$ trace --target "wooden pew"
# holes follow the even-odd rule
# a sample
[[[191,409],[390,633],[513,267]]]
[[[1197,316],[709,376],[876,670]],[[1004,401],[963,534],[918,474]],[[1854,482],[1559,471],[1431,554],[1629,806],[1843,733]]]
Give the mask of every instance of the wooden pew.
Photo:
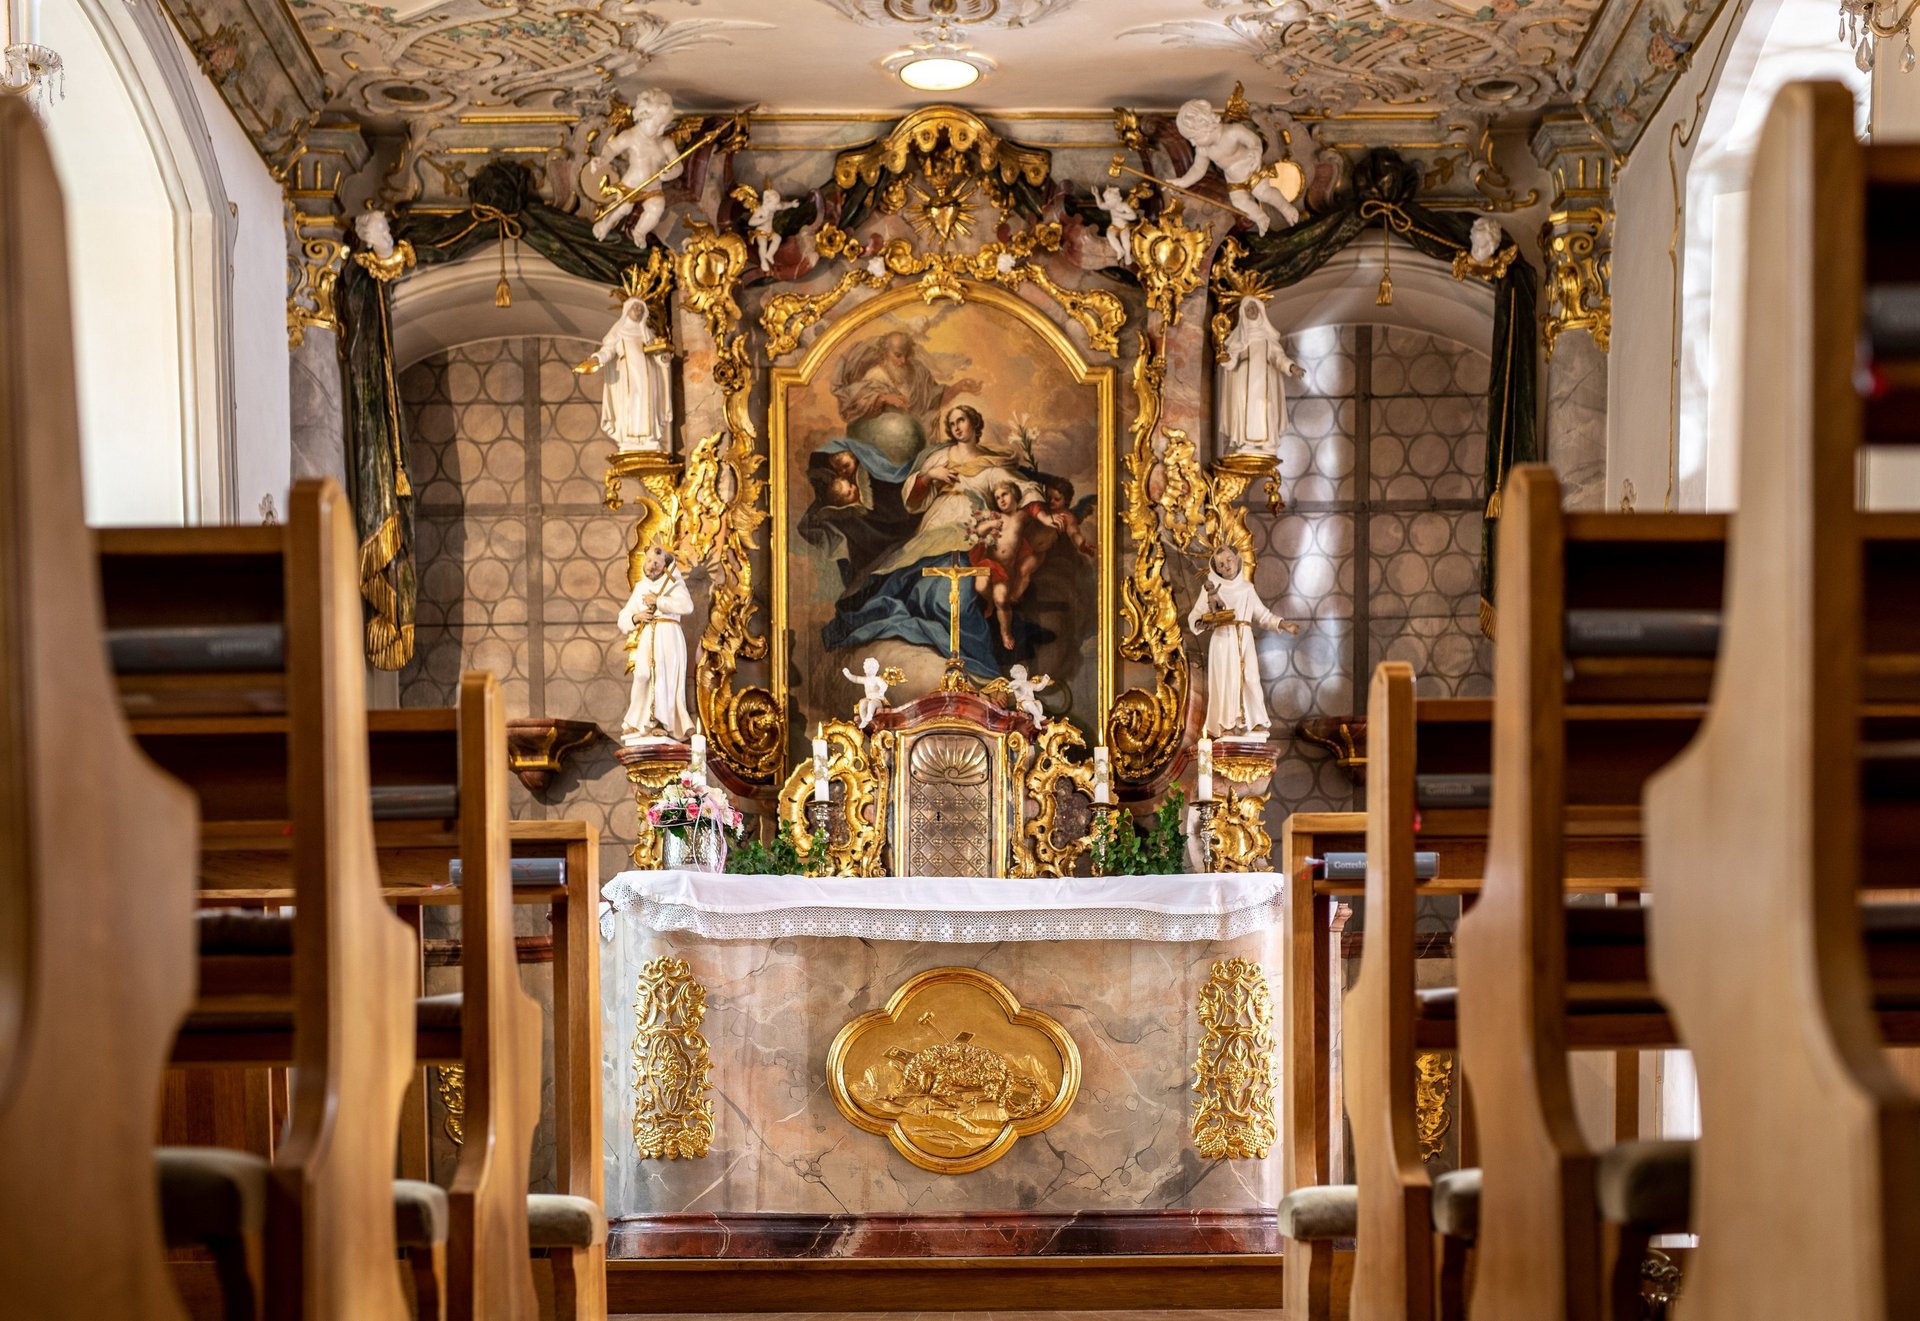
[[[1370,686],[1366,904],[1367,938],[1358,975],[1345,1003],[1342,1073],[1355,1128],[1354,1157],[1357,1203],[1354,1279],[1349,1315],[1357,1321],[1431,1321],[1435,1314],[1438,1263],[1433,1222],[1433,1189],[1415,1138],[1415,1008],[1414,674],[1405,663],[1389,662],[1377,667]]]
[[[1864,284],[1920,279],[1912,216],[1920,188],[1920,153],[1911,147],[1862,147],[1854,138],[1852,96],[1837,84],[1800,84],[1779,93],[1758,148],[1750,207],[1749,279],[1739,512],[1734,516],[1721,676],[1702,736],[1647,788],[1654,976],[1695,1054],[1703,1128],[1694,1206],[1701,1242],[1688,1273],[1685,1315],[1707,1321],[1833,1316],[1876,1321],[1920,1314],[1920,1102],[1890,1071],[1881,1047],[1898,1038],[1899,1017],[1874,1012],[1876,954],[1874,889],[1914,888],[1920,813],[1911,745],[1869,758],[1875,733],[1861,713],[1911,717],[1920,707],[1920,619],[1914,586],[1920,567],[1920,517],[1855,511],[1862,445],[1913,441],[1914,361],[1886,362],[1890,398],[1864,405],[1854,387]]]
[[[1697,726],[1701,659],[1627,656],[1598,662],[1567,655],[1567,608],[1640,605],[1718,609],[1721,521],[1702,515],[1562,515],[1559,488],[1550,470],[1531,466],[1510,478],[1499,533],[1501,634],[1496,649],[1492,830],[1482,895],[1459,924],[1459,1033],[1465,1084],[1472,1092],[1484,1176],[1471,1311],[1476,1318],[1553,1316],[1592,1321],[1604,1308],[1605,1242],[1599,1201],[1598,1162],[1575,1113],[1568,1055],[1571,1049],[1676,1045],[1672,1024],[1648,985],[1641,909],[1569,909],[1566,902],[1566,817],[1570,804],[1631,804],[1651,774],[1675,754]],[[1571,695],[1584,689],[1593,705],[1612,716],[1607,739],[1588,747],[1569,715]],[[1629,576],[1634,561],[1667,566],[1659,575]]]
[[[1287,1189],[1328,1185],[1338,1176],[1341,1122],[1347,1106],[1343,1078],[1330,1044],[1342,1030],[1340,935],[1330,930],[1333,907],[1341,898],[1363,894],[1365,882],[1317,876],[1307,860],[1333,852],[1368,852],[1368,813],[1297,813],[1284,824],[1279,852],[1290,878],[1286,899],[1287,997],[1282,1029],[1285,1077]],[[1564,887],[1569,894],[1633,893],[1640,882],[1640,813],[1637,803],[1613,801],[1627,795],[1607,782],[1607,769],[1622,744],[1645,738],[1676,751],[1696,726],[1700,709],[1683,705],[1651,714],[1662,722],[1647,729],[1634,727],[1635,711],[1591,703],[1568,709],[1580,765],[1592,768],[1590,789],[1565,811]],[[1414,703],[1416,769],[1422,773],[1485,774],[1491,771],[1493,702],[1486,699],[1421,699]],[[1438,875],[1417,884],[1421,897],[1453,897],[1469,904],[1480,891],[1486,862],[1489,812],[1483,808],[1448,807],[1418,811],[1418,848],[1438,854]],[[1338,1316],[1345,1300],[1332,1275],[1335,1259],[1328,1242],[1291,1241],[1286,1245],[1288,1305],[1304,1317]],[[1450,1019],[1418,1023],[1420,1050],[1451,1050],[1456,1044]],[[1637,1109],[1629,1105],[1617,1117],[1617,1139],[1637,1134]],[[1459,1128],[1463,1159],[1470,1161],[1474,1142],[1470,1124]],[[1622,1071],[1632,1069],[1633,1051],[1616,1052]],[[1410,803],[1403,808],[1410,823],[1415,815]]]
[[[200,794],[203,827],[250,812],[265,792],[282,796],[294,915],[278,935],[265,923],[241,932],[203,926],[200,1000],[175,1043],[175,1062],[274,1062],[294,1065],[285,1134],[273,1151],[267,1207],[267,1313],[276,1317],[404,1317],[408,1311],[397,1284],[392,1165],[401,1098],[413,1065],[415,938],[382,903],[373,851],[356,542],[344,494],[332,483],[300,482],[291,493],[286,526],[102,531],[97,535],[110,627],[123,628],[244,622],[284,625],[283,666],[236,672],[212,668],[119,677],[122,700],[138,712],[146,695],[181,711],[276,705],[285,715],[229,717],[238,731],[268,720],[277,726],[278,761],[264,768],[237,759],[233,774],[213,778],[167,763]]]
[[[412,1262],[418,1311],[423,1315],[529,1317],[536,1314],[528,1247],[527,1161],[539,1110],[540,1025],[538,1008],[521,989],[513,937],[503,716],[494,676],[476,673],[462,677],[459,708],[373,713],[369,720],[374,782],[435,801],[441,789],[459,791],[454,820],[383,820],[377,824],[404,840],[403,856],[417,869],[437,862],[438,898],[457,899],[462,915],[462,992],[419,1000],[414,1043],[415,1064],[461,1065],[465,1070],[465,1140],[448,1194],[416,1181],[399,1187],[401,1243]],[[285,881],[287,857],[258,845],[262,839],[286,838],[280,824],[289,809],[286,724],[276,716],[173,716],[140,722],[139,729],[152,754],[199,788],[219,829],[216,844],[241,846],[208,853],[223,880]],[[284,990],[289,955],[246,950],[207,957],[209,988],[176,1051],[179,1061],[242,1066],[284,1063],[289,1058],[296,1025]],[[445,885],[449,851],[428,841],[454,825],[464,877],[457,891]],[[223,911],[216,922],[273,930],[277,924]],[[425,1175],[424,1124],[411,1143]]]
[[[156,1192],[151,1118],[171,1037],[192,998],[192,796],[148,765],[128,738],[102,652],[100,594],[85,534],[63,210],[53,165],[37,122],[21,98],[0,97],[0,673],[0,722],[9,756],[0,784],[6,857],[0,868],[0,1292],[9,1313],[38,1320],[183,1317],[166,1268]]]

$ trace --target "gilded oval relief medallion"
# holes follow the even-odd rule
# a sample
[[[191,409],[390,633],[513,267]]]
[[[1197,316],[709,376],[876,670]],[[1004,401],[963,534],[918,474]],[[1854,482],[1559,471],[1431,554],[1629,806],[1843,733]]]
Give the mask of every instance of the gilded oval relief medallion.
[[[1006,1153],[1018,1138],[1044,1131],[1064,1116],[1077,1094],[1080,1077],[1079,1051],[1065,1029],[1051,1017],[1023,1006],[999,980],[971,968],[939,968],[920,973],[899,987],[883,1009],[867,1013],[847,1024],[836,1037],[828,1057],[828,1076],[834,1100],[847,1119],[864,1130],[884,1136],[913,1164],[936,1173],[961,1174],[982,1168]]]

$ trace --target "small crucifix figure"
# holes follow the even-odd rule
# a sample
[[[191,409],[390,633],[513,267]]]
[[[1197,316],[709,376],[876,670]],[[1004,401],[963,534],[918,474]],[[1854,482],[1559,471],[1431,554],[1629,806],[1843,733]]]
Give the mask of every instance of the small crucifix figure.
[[[950,652],[942,685],[943,691],[972,691],[972,686],[964,677],[964,662],[960,653],[960,585],[963,580],[975,577],[980,570],[972,564],[959,564],[947,567],[930,567],[922,569],[922,577],[943,578],[949,582]]]

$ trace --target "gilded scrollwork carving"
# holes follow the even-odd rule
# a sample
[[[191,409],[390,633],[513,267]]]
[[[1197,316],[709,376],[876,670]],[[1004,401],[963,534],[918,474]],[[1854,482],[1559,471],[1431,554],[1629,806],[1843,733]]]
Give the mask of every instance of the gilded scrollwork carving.
[[[874,255],[849,266],[833,286],[814,294],[778,293],[768,299],[761,316],[769,357],[777,358],[796,349],[805,331],[825,317],[857,287],[886,288],[894,278],[919,278],[921,296],[927,301],[965,302],[967,279],[1015,290],[1031,281],[1086,331],[1091,346],[1106,353],[1119,352],[1118,335],[1126,320],[1125,304],[1108,290],[1072,290],[1056,282],[1034,257],[1058,251],[1064,236],[1061,225],[1051,223],[1036,226],[966,254],[940,252],[920,253],[905,239],[890,240]],[[833,225],[823,225],[816,239],[817,250],[825,258],[857,259],[863,250],[857,240]]]
[[[1193,1090],[1197,1094],[1191,1129],[1195,1150],[1205,1159],[1265,1159],[1277,1139],[1275,1006],[1264,969],[1257,962],[1236,958],[1215,962],[1196,1009],[1203,1032],[1195,1060]]]
[[[1063,841],[1059,837],[1059,800],[1062,789],[1077,790],[1091,802],[1093,794],[1093,767],[1089,760],[1069,761],[1068,752],[1086,753],[1086,741],[1078,727],[1065,720],[1052,720],[1040,732],[1022,778],[1024,798],[1035,807],[1035,815],[1025,820],[1014,843],[1012,875],[1022,878],[1070,876],[1079,857],[1091,845],[1091,833]]]
[[[1611,324],[1610,247],[1602,239],[1612,217],[1603,206],[1551,212],[1541,231],[1541,245],[1546,259],[1546,311],[1541,315],[1545,352],[1550,362],[1558,336],[1574,330],[1587,330],[1603,353],[1609,349]]]
[[[638,816],[643,825],[629,853],[634,869],[655,870],[663,865],[662,835],[660,831],[644,828],[646,813],[667,783],[675,779],[685,767],[684,761],[654,760],[631,754],[624,748],[620,756],[632,787]]]
[[[1415,1134],[1422,1159],[1432,1159],[1442,1152],[1452,1121],[1450,1102],[1454,1071],[1454,1059],[1449,1053],[1423,1052],[1416,1057],[1416,1095]]]
[[[885,138],[840,152],[834,164],[834,183],[845,192],[862,186],[874,190],[876,208],[886,214],[897,213],[909,203],[909,184],[917,185],[926,209],[960,205],[950,199],[977,178],[996,207],[1004,211],[1013,205],[1013,188],[1021,183],[1036,189],[1048,182],[1051,166],[1051,152],[1005,140],[977,116],[953,106],[931,106],[906,115]]]
[[[455,1147],[464,1145],[465,1083],[465,1069],[460,1064],[438,1067],[435,1094],[444,1112],[442,1130]]]
[[[806,804],[811,798],[814,776],[811,758],[795,766],[779,794],[779,818],[790,826],[802,856],[811,860],[817,847],[825,847],[828,872],[846,876],[877,876],[885,874],[884,857],[889,792],[884,769],[895,737],[891,731],[878,731],[870,742],[859,726],[847,721],[829,721],[822,726],[821,735],[828,743],[828,780],[839,789],[839,804],[846,826],[843,844],[817,840],[806,818]]]
[[[308,236],[301,239],[302,260],[287,303],[289,348],[297,348],[303,344],[307,327],[323,328],[338,333],[341,327],[335,302],[338,276],[345,264],[348,248],[344,241],[326,236]],[[300,216],[298,220],[303,224],[328,218]]]
[[[1212,870],[1223,872],[1271,871],[1273,843],[1265,824],[1265,814],[1268,803],[1268,794],[1238,794],[1228,791],[1220,801],[1212,821],[1213,845],[1209,862]]]
[[[707,1012],[707,991],[684,959],[663,956],[644,963],[638,979],[634,1009],[636,1030],[631,1052],[635,1100],[632,1133],[639,1156],[644,1159],[692,1159],[707,1156],[714,1136],[710,1049],[701,1027]]]
[[[1197,485],[1204,481],[1184,458],[1192,452],[1184,437],[1167,436],[1172,462],[1156,449],[1166,371],[1166,334],[1181,318],[1183,301],[1202,285],[1202,258],[1211,242],[1211,229],[1186,227],[1176,198],[1155,223],[1136,225],[1129,239],[1148,305],[1157,323],[1142,334],[1131,377],[1137,401],[1131,446],[1124,458],[1123,519],[1133,546],[1133,560],[1122,586],[1122,657],[1153,667],[1154,686],[1127,689],[1115,699],[1107,732],[1117,776],[1133,784],[1148,781],[1167,765],[1179,747],[1190,682],[1179,615],[1165,573],[1166,557],[1162,500],[1165,485],[1177,480]]]
[[[738,234],[718,232],[703,222],[694,220],[678,261],[679,282],[686,308],[703,318],[716,345],[723,343],[737,328],[741,315],[734,291],[747,263],[747,244]]]

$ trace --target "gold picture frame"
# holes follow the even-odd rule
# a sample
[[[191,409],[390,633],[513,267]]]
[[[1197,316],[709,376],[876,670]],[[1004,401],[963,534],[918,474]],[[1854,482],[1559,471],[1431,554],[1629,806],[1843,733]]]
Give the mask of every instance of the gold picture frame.
[[[1081,717],[1092,734],[1104,730],[1117,692],[1120,604],[1118,373],[1115,367],[1090,365],[1058,322],[1010,291],[972,279],[958,279],[944,286],[943,301],[984,308],[1006,316],[1047,345],[1075,385],[1089,388],[1097,415],[1095,469],[1098,618],[1095,712]],[[795,366],[772,369],[768,410],[769,450],[769,512],[771,516],[771,676],[791,732],[806,727],[789,680],[795,656],[791,594],[794,545],[790,470],[791,391],[810,387],[852,338],[892,314],[929,303],[919,286],[905,286],[880,294],[832,321]]]

